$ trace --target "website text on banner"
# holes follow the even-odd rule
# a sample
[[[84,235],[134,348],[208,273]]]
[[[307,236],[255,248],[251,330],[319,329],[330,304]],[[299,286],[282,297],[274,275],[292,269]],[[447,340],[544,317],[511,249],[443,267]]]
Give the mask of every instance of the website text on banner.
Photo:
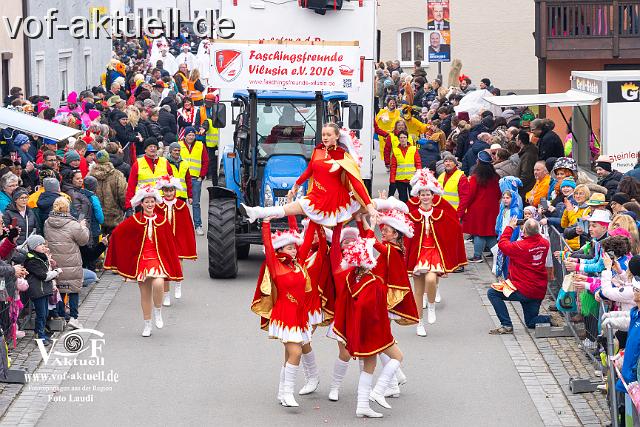
[[[222,88],[268,90],[345,91],[355,91],[361,83],[361,57],[358,42],[304,42],[256,41],[228,42],[216,40],[211,50],[213,86]]]

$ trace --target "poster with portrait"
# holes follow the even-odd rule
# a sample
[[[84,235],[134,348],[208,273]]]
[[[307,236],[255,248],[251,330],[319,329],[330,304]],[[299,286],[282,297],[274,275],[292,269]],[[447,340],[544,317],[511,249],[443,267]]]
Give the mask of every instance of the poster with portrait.
[[[430,30],[446,31],[450,30],[450,20],[449,1],[435,0],[437,1],[427,0],[427,29]]]
[[[428,62],[451,62],[451,36],[450,31],[446,30],[439,31],[439,30],[429,32]]]

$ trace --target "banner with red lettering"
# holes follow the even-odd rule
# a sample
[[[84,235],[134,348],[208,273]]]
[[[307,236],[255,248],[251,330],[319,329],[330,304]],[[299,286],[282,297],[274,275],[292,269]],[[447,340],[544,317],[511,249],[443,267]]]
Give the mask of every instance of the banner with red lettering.
[[[363,79],[358,42],[316,42],[294,41],[238,41],[214,40],[210,50],[212,66],[210,72],[209,82],[212,87],[239,89],[272,90],[333,91],[356,91]]]

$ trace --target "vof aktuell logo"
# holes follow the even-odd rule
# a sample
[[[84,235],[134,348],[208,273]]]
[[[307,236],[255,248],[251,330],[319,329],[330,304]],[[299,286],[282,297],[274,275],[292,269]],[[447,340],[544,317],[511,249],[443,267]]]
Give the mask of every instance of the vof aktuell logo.
[[[84,328],[68,332],[63,335],[59,338],[52,339],[52,345],[48,348],[44,345],[43,340],[39,338],[35,339],[43,359],[45,365],[58,366],[104,366],[104,359],[102,356],[103,347],[107,341],[103,338],[105,333],[92,329]],[[78,357],[82,355],[86,357]]]

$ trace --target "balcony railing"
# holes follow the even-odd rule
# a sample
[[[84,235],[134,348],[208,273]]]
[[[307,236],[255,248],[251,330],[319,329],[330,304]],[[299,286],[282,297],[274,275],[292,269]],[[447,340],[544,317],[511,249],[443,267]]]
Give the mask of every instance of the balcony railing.
[[[558,59],[633,58],[640,58],[640,0],[607,1],[599,0],[536,0],[536,55],[541,58]]]

